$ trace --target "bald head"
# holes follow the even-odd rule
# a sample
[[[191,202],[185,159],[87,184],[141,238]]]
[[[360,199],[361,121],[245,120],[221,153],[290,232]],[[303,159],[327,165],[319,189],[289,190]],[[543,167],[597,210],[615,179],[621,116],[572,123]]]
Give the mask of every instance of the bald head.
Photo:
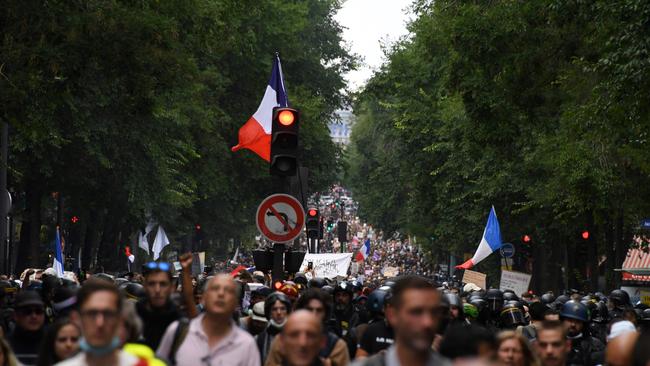
[[[606,364],[613,366],[632,366],[633,351],[638,337],[638,332],[629,332],[620,335],[608,342],[606,352]]]
[[[316,359],[326,339],[323,333],[322,324],[319,318],[313,313],[306,310],[298,310],[290,315],[283,329],[281,339],[284,348],[292,351],[286,354],[286,361],[289,366],[307,366],[312,364]]]

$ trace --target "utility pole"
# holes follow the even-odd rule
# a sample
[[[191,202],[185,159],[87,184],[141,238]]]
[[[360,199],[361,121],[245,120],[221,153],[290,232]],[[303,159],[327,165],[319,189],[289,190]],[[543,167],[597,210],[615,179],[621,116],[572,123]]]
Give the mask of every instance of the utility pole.
[[[9,124],[3,121],[0,139],[0,153],[1,157],[0,170],[0,254],[0,273],[7,274],[8,267],[8,258],[7,254],[8,250],[8,226],[9,200],[7,186],[8,145]]]

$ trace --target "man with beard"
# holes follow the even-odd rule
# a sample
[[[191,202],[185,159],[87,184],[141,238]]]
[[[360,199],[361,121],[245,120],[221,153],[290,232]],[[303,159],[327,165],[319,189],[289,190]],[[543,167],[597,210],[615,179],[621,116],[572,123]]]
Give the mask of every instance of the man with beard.
[[[587,333],[587,325],[589,321],[589,312],[585,304],[572,300],[567,302],[563,305],[560,317],[568,333],[568,337],[571,341],[571,352],[568,358],[567,365],[581,365],[586,366],[603,364],[604,358],[604,345],[597,339]]]
[[[406,276],[397,280],[393,288],[393,296],[389,305],[386,310],[386,316],[395,333],[395,343],[384,353],[377,354],[362,361],[356,365],[371,366],[385,365],[392,366],[418,366],[449,365],[449,361],[434,352],[431,347],[440,322],[441,313],[440,304],[441,296],[438,290],[424,278],[417,276]]]

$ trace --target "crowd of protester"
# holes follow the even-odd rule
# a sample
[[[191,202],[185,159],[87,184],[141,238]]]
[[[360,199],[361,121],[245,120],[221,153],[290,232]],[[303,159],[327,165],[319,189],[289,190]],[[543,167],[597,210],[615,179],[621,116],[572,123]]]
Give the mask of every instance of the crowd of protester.
[[[197,278],[191,275],[192,255],[180,257],[181,271],[176,274],[172,265],[164,262],[146,263],[141,274],[118,279],[106,274],[95,274],[81,283],[45,272],[38,279],[30,278],[30,272],[23,281],[0,280],[0,298],[1,310],[0,365],[126,365],[252,365],[329,365],[458,365],[541,366],[584,365],[647,366],[650,359],[650,309],[641,304],[632,304],[626,291],[616,290],[608,295],[571,293],[556,296],[549,292],[539,296],[492,289],[484,290],[473,284],[454,287],[428,276],[409,274],[363,282],[352,278],[336,281],[297,273],[274,289],[265,273],[243,269],[233,272],[205,273]],[[417,249],[401,244],[383,250],[386,257],[411,253],[416,261]],[[410,266],[407,255],[403,265]]]

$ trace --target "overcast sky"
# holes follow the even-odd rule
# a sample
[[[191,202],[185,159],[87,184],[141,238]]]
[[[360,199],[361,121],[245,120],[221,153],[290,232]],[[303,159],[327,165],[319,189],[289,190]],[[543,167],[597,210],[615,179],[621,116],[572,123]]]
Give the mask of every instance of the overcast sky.
[[[342,8],[336,16],[336,20],[345,28],[343,36],[353,52],[362,56],[364,60],[359,69],[346,75],[349,85],[353,90],[363,86],[374,70],[378,68],[384,59],[380,44],[384,41],[394,42],[401,36],[407,34],[406,23],[409,18],[406,14],[407,7],[411,4],[412,0],[346,0]]]

